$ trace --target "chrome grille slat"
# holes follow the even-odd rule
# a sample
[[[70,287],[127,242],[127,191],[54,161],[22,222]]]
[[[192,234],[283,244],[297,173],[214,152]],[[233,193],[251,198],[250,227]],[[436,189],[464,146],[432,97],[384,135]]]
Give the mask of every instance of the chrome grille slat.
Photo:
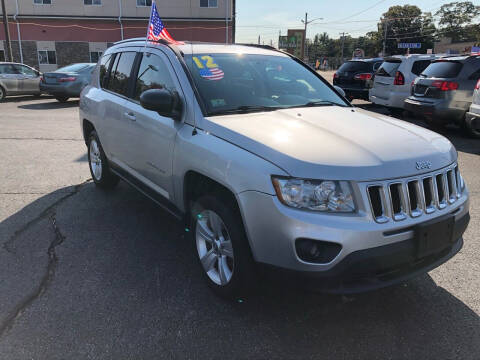
[[[382,223],[388,222],[389,220],[400,221],[410,218],[416,218],[426,214],[431,214],[438,210],[441,210],[454,203],[461,197],[462,191],[460,181],[460,174],[457,165],[426,175],[391,182],[387,182],[380,184],[373,184],[367,187],[367,194],[375,221]]]

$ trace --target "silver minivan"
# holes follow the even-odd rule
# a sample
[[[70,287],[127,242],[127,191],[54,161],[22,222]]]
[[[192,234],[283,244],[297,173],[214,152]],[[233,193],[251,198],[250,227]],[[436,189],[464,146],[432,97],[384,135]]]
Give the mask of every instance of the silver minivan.
[[[4,99],[6,96],[15,95],[40,95],[41,91],[39,86],[41,77],[41,73],[35,69],[23,64],[4,62],[0,62],[0,101]]]
[[[353,293],[395,284],[439,266],[457,253],[463,245],[462,236],[469,222],[469,194],[458,167],[456,150],[444,136],[406,122],[353,107],[339,92],[313,70],[296,58],[270,47],[215,44],[186,44],[177,46],[134,39],[120,42],[108,49],[100,60],[90,85],[83,90],[80,101],[80,122],[88,153],[88,161],[93,180],[100,189],[113,188],[121,178],[153,200],[178,219],[183,219],[201,272],[209,285],[217,294],[228,297],[238,296],[254,286],[262,272],[273,269],[281,280],[286,273],[304,279],[303,284],[331,292]]]

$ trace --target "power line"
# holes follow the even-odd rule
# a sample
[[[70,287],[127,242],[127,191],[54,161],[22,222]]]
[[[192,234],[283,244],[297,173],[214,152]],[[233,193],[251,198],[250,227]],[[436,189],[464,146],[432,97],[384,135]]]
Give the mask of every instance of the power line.
[[[371,6],[366,9],[354,14],[340,20],[337,21],[343,21],[349,19],[366,12],[375,7],[386,1],[387,0],[380,0],[380,1]]]

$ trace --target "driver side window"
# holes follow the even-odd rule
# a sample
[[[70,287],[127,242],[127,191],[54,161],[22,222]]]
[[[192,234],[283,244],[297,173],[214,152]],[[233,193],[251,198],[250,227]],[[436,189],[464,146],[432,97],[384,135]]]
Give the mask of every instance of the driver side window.
[[[134,99],[138,101],[142,93],[147,90],[154,89],[161,89],[163,88],[171,90],[175,90],[174,82],[167,67],[162,59],[156,55],[148,53],[143,55],[139,69],[136,81]]]

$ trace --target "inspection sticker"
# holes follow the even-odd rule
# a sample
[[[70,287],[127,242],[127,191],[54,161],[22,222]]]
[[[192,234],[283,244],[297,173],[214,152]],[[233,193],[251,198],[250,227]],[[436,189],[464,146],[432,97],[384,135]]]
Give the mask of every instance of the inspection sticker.
[[[211,56],[205,56],[197,57],[193,57],[194,62],[199,70],[199,75],[203,78],[208,80],[215,81],[220,80],[224,78],[224,73],[215,62]]]

